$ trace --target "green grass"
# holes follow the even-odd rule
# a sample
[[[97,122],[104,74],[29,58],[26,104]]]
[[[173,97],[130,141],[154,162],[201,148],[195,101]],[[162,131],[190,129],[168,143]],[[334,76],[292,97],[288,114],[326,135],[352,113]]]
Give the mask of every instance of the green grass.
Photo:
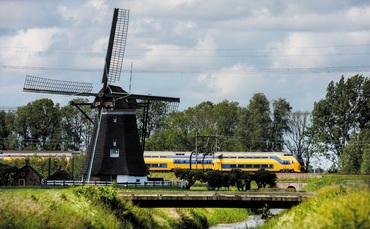
[[[180,193],[187,192],[208,191],[204,184],[198,183],[189,190],[182,190],[177,187],[161,188],[132,188],[126,189],[114,187],[91,186],[77,187],[42,189],[38,187],[26,187],[19,188],[9,187],[0,189],[0,228],[206,228],[221,223],[230,223],[244,221],[248,216],[249,211],[245,209],[199,208],[140,208],[119,199],[117,192],[176,192]],[[362,190],[341,186],[343,180],[368,180],[370,176],[327,176],[311,179],[305,188],[306,191],[317,192],[316,196],[276,218],[271,219],[263,228],[364,228],[369,227],[370,203],[369,190]],[[235,188],[231,190],[237,192]],[[221,188],[220,192],[225,191]]]
[[[265,229],[284,228],[300,229],[323,228],[364,228],[370,228],[370,189],[354,189],[340,185],[328,186],[317,191],[317,196],[311,198],[307,201],[294,208],[289,211],[282,214],[277,217],[273,218],[259,228]]]
[[[326,175],[321,178],[311,178],[303,190],[316,193],[316,197],[313,197],[288,211],[286,211],[280,215],[273,218],[259,228],[265,229],[284,228],[310,229],[315,228],[370,228],[370,188],[364,184],[370,180],[370,176],[342,175]],[[354,181],[364,185],[359,188],[354,188],[350,186],[344,186],[342,182],[347,180]]]
[[[175,176],[174,172],[150,172],[149,176],[147,177],[156,178],[163,178],[164,180],[175,181],[179,181],[179,179]]]
[[[60,228],[62,224],[64,228],[84,228],[90,226],[97,228],[106,225],[106,227],[117,228],[120,223],[115,217],[113,212],[109,211],[102,206],[95,206],[92,202],[74,194],[72,189],[34,190],[36,189],[16,189],[14,190],[9,189],[5,190],[0,190],[0,228]],[[98,215],[103,217],[94,217]]]
[[[134,206],[129,202],[122,201],[117,195],[117,191],[123,192],[127,189],[118,189],[113,187],[93,186],[79,187],[61,188],[57,189],[15,188],[0,189],[0,228],[114,228],[205,228],[220,223],[227,223],[245,220],[248,216],[248,211],[244,209],[174,208],[141,208]],[[143,193],[146,190],[136,190]],[[184,192],[181,190],[177,189],[177,191]]]
[[[323,187],[334,185],[339,185],[343,183],[343,181],[348,180],[363,180],[368,181],[370,180],[370,176],[366,175],[361,176],[357,175],[326,175],[320,178],[311,178],[307,185],[303,187],[303,190],[313,192]]]

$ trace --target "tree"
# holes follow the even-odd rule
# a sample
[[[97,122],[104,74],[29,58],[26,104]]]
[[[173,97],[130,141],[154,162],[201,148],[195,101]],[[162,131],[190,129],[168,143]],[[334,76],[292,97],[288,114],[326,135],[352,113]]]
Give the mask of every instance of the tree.
[[[221,176],[222,187],[223,187],[228,190],[229,190],[230,185],[234,185],[232,183],[231,174],[229,173],[223,173],[221,172],[222,175]]]
[[[2,110],[0,110],[0,150],[2,150],[6,149],[5,142],[7,138],[9,135],[9,131],[6,124],[6,112]]]
[[[214,105],[213,110],[213,119],[216,130],[217,135],[232,136],[234,135],[239,121],[239,110],[240,110],[238,102],[230,102],[227,100],[223,100],[223,101]]]
[[[19,142],[19,146],[17,148],[23,149],[27,148],[30,144],[29,127],[28,129],[27,118],[28,114],[30,113],[29,106],[22,106],[17,108],[16,114],[14,122],[14,128],[17,134],[17,142]]]
[[[186,189],[189,190],[192,185],[197,181],[199,181],[203,182],[207,179],[204,176],[204,172],[199,170],[181,169],[175,169],[174,171],[176,178],[183,179],[186,181]]]
[[[252,180],[252,178],[251,174],[247,173],[244,172],[239,169],[232,169],[230,173],[231,180],[230,184],[237,187],[239,191],[250,190],[250,184]]]
[[[137,114],[138,122],[138,128],[140,136],[150,137],[151,135],[152,134],[157,132],[163,129],[164,125],[165,119],[170,111],[174,108],[172,106],[171,108],[171,103],[169,103],[162,101],[151,101],[149,102],[148,103],[148,107],[141,110],[138,110]],[[143,134],[142,131],[146,131]]]
[[[7,130],[6,135],[7,135],[3,142],[6,149],[11,150],[13,150],[18,149],[17,134],[15,130],[15,120],[16,112],[14,111],[8,111],[5,115],[5,127]]]
[[[89,119],[76,107],[72,105],[68,105],[61,108],[61,115],[62,141],[62,148],[65,150],[71,150],[80,151],[88,149],[90,139],[92,133],[93,125]],[[84,106],[79,108],[92,120],[94,111],[88,106]],[[76,104],[81,104],[89,102],[87,99],[78,98],[73,100],[69,104],[75,103]]]
[[[276,187],[276,183],[277,177],[275,173],[272,173],[266,170],[262,169],[261,169],[255,173],[254,176],[254,180],[256,181],[258,188],[265,188],[268,184],[269,186],[270,187]]]
[[[225,100],[217,104],[214,104],[209,101],[203,102],[194,107],[190,107],[182,112],[172,112],[165,117],[160,123],[161,127],[156,129],[157,131],[151,134],[146,143],[146,150],[166,150],[189,151],[195,150],[196,146],[195,147],[196,136],[203,136],[198,138],[197,139],[197,147],[199,152],[204,153],[210,153],[216,151],[221,146],[225,150],[234,151],[237,147],[237,143],[236,138],[234,138],[236,129],[240,119],[240,109],[237,102],[230,102]],[[216,141],[215,140],[216,136],[218,141],[219,145],[215,145]]]
[[[246,108],[239,107],[239,103],[235,102],[229,102],[228,100],[224,100],[216,105],[215,103],[214,110],[214,120],[216,127],[215,134],[217,138],[217,146],[214,147],[218,148],[212,151],[239,151],[243,149],[243,148],[237,135],[237,129],[241,119],[241,115]]]
[[[243,118],[239,126],[239,133],[243,139],[244,151],[270,151],[269,147],[270,131],[272,123],[270,116],[270,111],[269,102],[264,94],[260,93],[256,93],[252,98],[244,113]]]
[[[366,174],[370,174],[370,148],[369,144],[367,144],[367,145],[364,150],[362,157],[362,161],[361,166],[360,173],[365,175]],[[369,139],[368,143],[369,142],[370,141]]]
[[[315,151],[311,139],[311,133],[307,130],[310,126],[309,122],[310,118],[310,113],[301,111],[297,111],[292,113],[289,120],[288,124],[290,131],[285,134],[290,138],[290,141],[287,141],[286,144],[287,149],[292,153],[300,157],[304,158],[306,170],[310,167],[311,158]]]
[[[337,163],[349,141],[352,134],[358,133],[363,129],[370,128],[370,80],[362,75],[356,75],[346,79],[342,76],[338,83],[334,83],[332,80],[328,85],[325,99],[315,102],[312,114],[312,120],[311,133],[314,133],[313,138],[321,153],[325,155],[335,163]]]
[[[365,129],[367,130],[362,130],[359,134],[353,133],[348,144],[344,149],[339,160],[339,167],[341,173],[350,174],[370,174],[370,162],[369,158],[370,142],[370,129]]]
[[[285,99],[279,98],[278,100],[274,100],[272,104],[273,108],[273,117],[271,129],[271,151],[282,151],[284,146],[284,134],[289,133],[290,131],[289,121],[292,107],[290,105]]]
[[[216,128],[214,118],[214,104],[209,101],[208,101],[200,103],[193,108],[189,108],[185,110],[185,114],[188,120],[189,127],[197,132],[201,135],[214,135],[216,131]]]
[[[14,166],[12,166],[5,164],[0,163],[0,186],[7,186],[11,185],[12,181],[12,177],[18,170],[18,168]]]
[[[195,131],[189,128],[187,119],[184,112],[171,112],[164,121],[163,127],[158,131],[150,135],[146,142],[145,149],[155,151],[162,150],[187,151],[191,151],[195,149],[195,140],[194,142],[195,135]]]
[[[205,176],[206,176],[206,180],[208,185],[208,189],[213,190],[217,189],[218,190],[221,186],[222,188],[223,182],[223,176],[222,172],[215,170],[211,170],[213,171],[208,171]]]
[[[58,141],[60,138],[60,111],[59,104],[54,105],[53,101],[45,98],[46,99],[40,99],[29,103],[25,106],[18,108],[16,114],[16,120],[17,132],[20,136],[23,141],[23,148],[42,150],[41,149],[51,150],[60,149],[60,145]]]

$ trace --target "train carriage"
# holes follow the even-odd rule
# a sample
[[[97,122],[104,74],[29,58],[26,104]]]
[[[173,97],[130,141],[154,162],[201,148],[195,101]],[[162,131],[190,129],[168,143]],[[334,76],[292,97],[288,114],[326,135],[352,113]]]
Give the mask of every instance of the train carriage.
[[[281,152],[218,152],[211,154],[197,154],[193,152],[155,151],[144,151],[144,161],[150,171],[168,172],[177,169],[190,169],[209,170],[230,171],[233,169],[238,169],[245,171],[254,172],[263,169],[273,172],[305,172],[304,162],[301,158],[296,156],[297,155]],[[11,160],[17,158],[31,157],[35,156],[42,157],[63,157],[70,158],[74,154],[79,154],[82,152],[56,151],[0,151],[0,160]]]
[[[150,171],[171,171],[177,168],[184,169],[218,170],[221,171],[229,171],[233,169],[239,169],[243,171],[256,171],[263,169],[274,172],[304,172],[305,170],[303,160],[295,155],[282,152],[219,152],[212,154],[199,154],[188,152],[171,152],[167,151],[163,152],[159,151],[144,151],[144,160]]]

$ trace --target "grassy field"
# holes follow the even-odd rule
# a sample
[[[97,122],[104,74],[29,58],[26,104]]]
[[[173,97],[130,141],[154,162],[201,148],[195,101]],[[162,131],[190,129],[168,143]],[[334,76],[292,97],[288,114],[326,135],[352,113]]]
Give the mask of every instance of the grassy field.
[[[363,189],[359,190],[339,185],[333,185],[319,190],[316,197],[311,198],[307,201],[278,216],[271,219],[268,222],[261,226],[262,229],[278,229],[282,228],[301,229],[340,228],[352,229],[365,229],[370,228],[370,189]]]
[[[79,187],[44,189],[27,188],[17,189],[0,189],[0,228],[205,228],[220,223],[230,223],[245,220],[248,216],[249,211],[245,209],[229,209],[187,208],[183,209],[177,208],[140,208],[119,199],[117,195],[117,189],[114,187],[92,186],[87,186],[83,187]]]
[[[160,208],[156,209],[146,208],[140,208],[119,199],[117,192],[133,191],[130,189],[123,189],[112,186],[107,187],[97,186],[79,187],[42,189],[38,187],[12,188],[0,188],[0,228],[206,228],[221,223],[230,223],[244,221],[251,212],[246,209],[194,208]],[[354,180],[369,180],[369,176],[333,176],[327,175],[320,178],[311,178],[308,184],[304,187],[305,191],[316,192],[317,196],[286,212],[276,217],[272,218],[261,228],[370,228],[370,190],[366,188],[353,188],[345,186],[343,181]],[[207,191],[205,184],[197,184],[188,191],[182,190],[176,187],[166,188],[135,189],[136,192],[147,192],[156,191],[171,192]],[[177,180],[172,173],[164,174],[150,174],[154,177],[162,177],[166,180]]]
[[[325,175],[321,178],[312,178],[304,188],[304,190],[316,193],[316,196],[280,215],[272,218],[259,228],[266,229],[294,228],[301,229],[342,228],[365,229],[370,228],[370,189],[368,185],[370,180],[370,176],[357,176]]]

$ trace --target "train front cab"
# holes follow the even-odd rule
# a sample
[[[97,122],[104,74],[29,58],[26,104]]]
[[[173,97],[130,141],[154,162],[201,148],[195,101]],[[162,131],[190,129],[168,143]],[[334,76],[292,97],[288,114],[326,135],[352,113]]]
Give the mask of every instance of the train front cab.
[[[305,172],[305,169],[303,160],[301,158],[294,154],[283,154],[285,155],[280,158],[282,159],[280,164],[281,164],[280,172]]]

